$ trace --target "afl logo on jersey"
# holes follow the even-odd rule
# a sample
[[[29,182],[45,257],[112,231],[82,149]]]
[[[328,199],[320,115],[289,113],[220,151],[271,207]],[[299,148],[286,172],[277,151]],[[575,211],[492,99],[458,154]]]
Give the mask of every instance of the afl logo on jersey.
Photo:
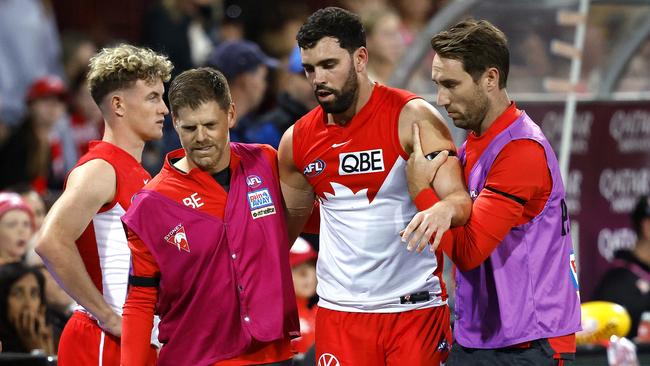
[[[247,182],[248,187],[253,188],[253,189],[258,187],[262,184],[262,180],[259,176],[255,175],[249,175],[246,179],[246,184]]]
[[[307,178],[312,178],[320,174],[325,169],[326,165],[324,161],[320,159],[314,161],[309,164],[304,168],[303,173]]]
[[[370,150],[355,152],[348,152],[339,154],[339,175],[347,175],[380,172],[384,171],[384,165],[382,149],[376,149],[374,150]]]

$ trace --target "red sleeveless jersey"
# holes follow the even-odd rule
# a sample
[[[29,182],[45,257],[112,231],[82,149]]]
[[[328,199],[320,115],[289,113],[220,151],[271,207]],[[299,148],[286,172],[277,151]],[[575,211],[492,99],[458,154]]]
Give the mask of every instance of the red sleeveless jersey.
[[[130,263],[130,251],[127,243],[127,239],[120,219],[129,207],[133,195],[147,183],[151,177],[147,171],[128,153],[122,149],[110,143],[102,141],[92,141],[89,145],[89,151],[79,159],[74,169],[94,159],[101,159],[112,165],[116,175],[116,192],[113,201],[103,206],[95,215],[76,243],[87,270],[93,282],[116,313],[121,314],[126,295],[127,286]]]
[[[445,304],[446,294],[440,275],[439,257],[428,251],[418,254],[407,251],[398,233],[405,228],[417,211],[408,193],[405,170],[408,157],[400,143],[398,132],[399,116],[406,103],[418,97],[410,92],[375,84],[370,99],[348,123],[342,126],[327,124],[327,116],[321,107],[316,108],[295,123],[293,134],[293,153],[295,165],[305,176],[321,201],[320,248],[317,271],[318,279],[319,306],[340,311],[375,312],[398,312]],[[415,304],[401,303],[400,297],[427,292],[430,299]]]

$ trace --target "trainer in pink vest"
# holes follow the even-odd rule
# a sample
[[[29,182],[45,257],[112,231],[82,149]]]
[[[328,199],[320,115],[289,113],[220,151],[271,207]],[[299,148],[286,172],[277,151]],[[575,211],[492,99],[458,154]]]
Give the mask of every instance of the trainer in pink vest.
[[[209,364],[243,354],[253,339],[264,342],[300,336],[295,297],[288,258],[289,248],[281,193],[278,182],[267,159],[260,148],[253,145],[231,143],[232,152],[240,156],[242,161],[232,175],[224,216],[224,220],[185,206],[155,191],[142,190],[135,198],[123,221],[145,244],[156,260],[161,270],[157,311],[161,318],[159,340],[164,344],[159,356],[159,363],[165,365],[191,364],[196,365]],[[256,176],[255,182],[246,182],[249,176]],[[179,245],[170,245],[169,238]]]

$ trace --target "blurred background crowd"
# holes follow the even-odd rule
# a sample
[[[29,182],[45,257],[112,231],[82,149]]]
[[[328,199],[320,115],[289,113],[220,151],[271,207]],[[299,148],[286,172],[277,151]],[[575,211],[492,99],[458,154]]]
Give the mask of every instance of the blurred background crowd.
[[[305,78],[295,40],[298,28],[313,11],[324,6],[341,6],[359,14],[365,26],[370,59],[367,70],[374,81],[407,88],[426,97],[436,93],[430,78],[431,52],[423,52],[406,75],[395,72],[409,61],[409,53],[428,48],[427,28],[433,18],[460,2],[449,0],[278,0],[268,1],[238,0],[87,0],[0,0],[0,192],[0,282],[0,338],[3,352],[31,352],[56,353],[58,336],[75,304],[53,280],[32,248],[31,240],[51,204],[60,194],[67,173],[87,150],[89,141],[101,138],[103,125],[100,112],[90,96],[85,79],[89,59],[102,47],[125,42],[145,46],[168,55],[174,65],[173,76],[193,67],[211,66],[221,70],[228,79],[237,113],[237,123],[230,136],[233,141],[268,143],[276,148],[284,130],[317,104],[310,85]],[[567,77],[571,63],[552,54],[551,38],[567,39],[566,31],[553,31],[554,14],[542,12],[529,19],[517,16],[517,6],[507,16],[515,22],[496,21],[510,38],[512,53],[508,90],[523,96],[549,91],[545,79]],[[639,195],[650,193],[650,172],[622,213],[632,212],[636,238],[617,248],[625,250],[613,264],[615,281],[589,287],[583,298],[623,302],[631,296],[630,311],[634,337],[644,312],[650,311],[650,212],[646,196],[635,204]],[[642,12],[625,6],[619,8],[595,7],[589,18],[579,90],[586,95],[599,95],[608,80],[607,68],[624,49],[618,40],[633,33],[636,26],[650,24],[648,3]],[[315,289],[315,261],[318,245],[317,237],[295,244],[292,258],[303,331],[312,333]],[[650,38],[641,38],[610,89],[622,93],[650,93]],[[153,175],[159,172],[165,153],[181,146],[168,120],[163,139],[146,146],[142,164]],[[650,139],[650,109],[645,98],[647,117],[639,117],[642,135]],[[306,353],[314,335],[305,335],[299,350]],[[548,8],[576,1],[544,0]],[[640,151],[648,162],[650,153],[650,141]],[[631,284],[628,289],[620,286],[621,276]],[[572,180],[565,177],[570,195]]]

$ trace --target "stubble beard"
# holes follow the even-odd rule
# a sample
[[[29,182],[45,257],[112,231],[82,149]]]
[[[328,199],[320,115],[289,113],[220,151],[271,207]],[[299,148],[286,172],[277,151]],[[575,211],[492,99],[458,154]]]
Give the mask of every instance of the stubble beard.
[[[331,114],[339,114],[348,110],[355,102],[358,96],[358,79],[355,71],[353,67],[351,67],[345,83],[341,91],[325,87],[317,88],[314,93],[318,102],[325,112]],[[335,97],[333,101],[329,102],[321,102],[317,94],[317,90],[325,90],[332,93]]]

